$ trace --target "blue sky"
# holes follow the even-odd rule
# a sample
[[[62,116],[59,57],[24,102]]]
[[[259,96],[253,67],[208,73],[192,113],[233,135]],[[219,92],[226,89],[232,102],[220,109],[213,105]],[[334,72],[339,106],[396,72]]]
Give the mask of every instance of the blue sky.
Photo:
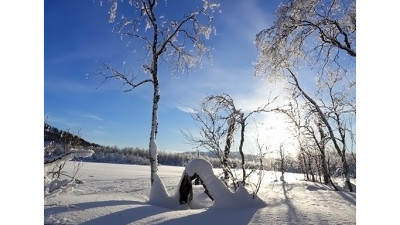
[[[131,49],[125,40],[121,40],[118,34],[112,32],[113,24],[108,24],[108,1],[103,1],[100,7],[100,1],[85,0],[44,0],[44,114],[50,124],[61,129],[68,129],[73,132],[80,130],[81,136],[89,141],[105,145],[130,146],[147,148],[149,140],[152,90],[150,85],[142,86],[129,93],[123,92],[121,84],[116,81],[109,81],[99,87],[101,79],[95,76],[85,76],[95,72],[99,67],[99,61],[111,63],[118,66],[124,62],[133,68],[142,66],[132,60]],[[187,145],[180,131],[188,129],[195,132],[195,124],[188,113],[192,107],[198,107],[203,97],[209,94],[229,93],[238,105],[245,110],[254,109],[266,100],[268,91],[262,78],[256,78],[253,74],[253,63],[256,59],[257,53],[253,43],[256,33],[272,24],[273,14],[280,1],[266,1],[260,0],[238,1],[220,1],[221,13],[215,13],[216,36],[212,36],[207,43],[212,48],[213,64],[205,61],[202,67],[186,75],[172,77],[169,70],[163,69],[159,72],[161,83],[161,98],[159,110],[159,124],[158,145],[160,150],[173,151],[185,151],[192,150],[193,145]],[[193,1],[176,1],[168,1],[167,9],[176,14],[189,11]],[[172,7],[177,3],[181,4],[178,9]],[[164,7],[163,1],[159,1],[160,6]],[[203,3],[199,0],[198,7]]]

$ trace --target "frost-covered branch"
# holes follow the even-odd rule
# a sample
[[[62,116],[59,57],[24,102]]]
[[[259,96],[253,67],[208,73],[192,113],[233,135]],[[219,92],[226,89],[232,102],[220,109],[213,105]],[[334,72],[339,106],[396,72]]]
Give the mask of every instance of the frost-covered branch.
[[[80,164],[76,169],[75,167],[74,174],[70,175],[63,171],[64,165],[69,161],[75,158],[81,158],[90,157],[94,152],[93,150],[77,149],[72,149],[62,155],[56,156],[50,159],[46,159],[44,162],[44,198],[46,199],[50,197],[54,196],[61,192],[65,189],[75,186],[76,183],[81,183],[83,182],[75,178],[81,166]],[[70,178],[68,179],[61,179],[60,177],[61,175]]]
[[[339,54],[343,58],[342,50],[348,56],[350,56],[350,60],[355,60],[356,54],[356,18],[355,20],[356,7],[355,0],[341,1],[331,0],[327,1],[323,0],[307,1],[291,0],[286,3],[280,5],[276,14],[276,18],[272,26],[259,32],[256,36],[255,44],[259,52],[256,68],[257,75],[266,73],[273,76],[285,69],[307,65],[319,69],[324,72],[323,68],[335,65],[339,67],[343,66],[338,61]]]
[[[72,149],[66,153],[63,154],[50,159],[45,160],[44,164],[45,168],[45,169],[53,166],[57,164],[64,163],[64,162],[72,160],[74,158],[83,158],[90,157],[94,152],[93,150],[77,149]]]

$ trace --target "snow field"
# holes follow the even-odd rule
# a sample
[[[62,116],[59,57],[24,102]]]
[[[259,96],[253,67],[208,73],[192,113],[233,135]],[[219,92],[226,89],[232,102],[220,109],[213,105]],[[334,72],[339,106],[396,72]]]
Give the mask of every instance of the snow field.
[[[77,178],[85,182],[76,187],[68,193],[62,193],[57,196],[46,200],[44,208],[44,224],[95,224],[99,225],[118,224],[215,224],[329,224],[356,224],[356,193],[351,193],[347,191],[335,192],[328,186],[316,183],[302,181],[303,175],[286,173],[285,178],[286,182],[273,182],[280,177],[280,173],[266,172],[259,194],[260,199],[265,202],[267,206],[255,205],[251,208],[247,202],[224,199],[215,201],[223,204],[216,208],[203,192],[202,186],[194,186],[194,198],[190,206],[186,205],[179,205],[177,199],[175,208],[171,208],[171,203],[177,190],[180,179],[185,168],[169,166],[160,166],[158,172],[159,177],[171,202],[164,199],[157,203],[149,203],[150,189],[150,166],[96,163],[85,163],[80,170]],[[69,171],[73,171],[74,163],[69,161],[65,168]],[[220,169],[213,169],[215,174],[219,173]],[[162,196],[167,196],[163,193],[157,192]],[[237,193],[231,193],[231,197]]]

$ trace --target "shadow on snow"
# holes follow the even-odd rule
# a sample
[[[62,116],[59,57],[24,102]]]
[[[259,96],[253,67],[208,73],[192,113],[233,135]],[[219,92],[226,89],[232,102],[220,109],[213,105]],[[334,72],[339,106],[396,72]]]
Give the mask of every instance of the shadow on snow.
[[[254,215],[260,208],[236,209],[215,209],[211,208],[197,214],[194,214],[178,218],[170,219],[166,221],[157,224],[167,225],[186,224],[194,225],[215,224],[247,224],[250,222]],[[220,213],[225,212],[227,213]]]
[[[47,208],[44,209],[44,214],[56,214],[77,210],[85,210],[93,208],[103,207],[112,206],[125,205],[129,205],[138,204],[143,205],[143,202],[134,201],[122,200],[111,200],[109,201],[102,201],[88,202],[75,204],[58,206],[53,207],[51,206]]]
[[[298,221],[298,215],[295,208],[287,194],[287,191],[289,191],[293,188],[287,185],[287,182],[283,181],[282,184],[282,188],[285,199],[284,201],[288,208],[288,222],[290,223],[294,221]],[[286,187],[287,186],[289,187]]]
[[[81,225],[105,225],[109,224],[118,225],[123,225],[133,223],[136,221],[152,216],[158,214],[163,213],[168,211],[168,209],[166,209],[158,207],[154,207],[150,205],[143,205],[142,203],[142,206],[136,207],[131,208],[120,211],[118,211],[102,216],[96,218],[85,222],[81,223]]]

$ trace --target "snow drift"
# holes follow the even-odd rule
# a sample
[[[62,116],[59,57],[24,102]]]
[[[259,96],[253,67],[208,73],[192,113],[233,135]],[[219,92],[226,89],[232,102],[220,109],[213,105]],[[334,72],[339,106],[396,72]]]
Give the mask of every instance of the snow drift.
[[[209,195],[211,195],[213,200],[212,208],[231,208],[246,207],[244,208],[253,207],[263,207],[267,205],[258,197],[254,198],[252,194],[250,194],[246,188],[240,186],[236,192],[231,192],[219,178],[214,174],[212,165],[207,161],[203,159],[194,159],[187,164],[183,173],[180,183],[180,185],[186,173],[190,177],[199,176],[207,190]],[[179,203],[179,187],[176,191],[174,195],[169,194],[160,178],[157,175],[151,190],[149,203],[160,206],[170,208],[176,208]],[[196,202],[196,197],[188,205],[189,207],[193,206],[196,208],[203,204]]]

